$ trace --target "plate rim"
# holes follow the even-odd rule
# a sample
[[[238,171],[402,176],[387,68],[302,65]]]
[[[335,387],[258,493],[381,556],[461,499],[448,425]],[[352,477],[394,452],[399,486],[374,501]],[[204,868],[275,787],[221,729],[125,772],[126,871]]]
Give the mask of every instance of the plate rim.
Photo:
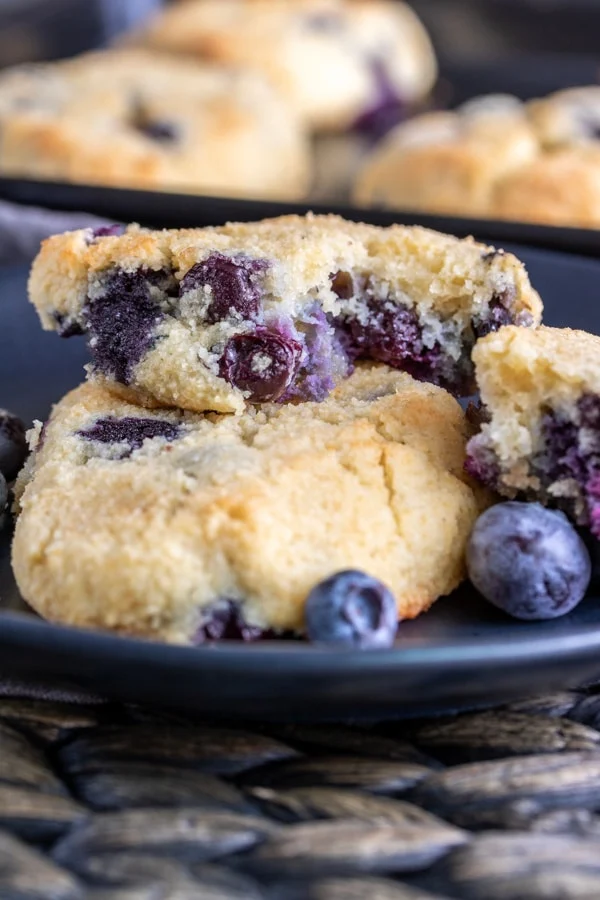
[[[252,643],[234,641],[195,646],[173,644],[48,622],[26,613],[2,611],[0,615],[0,648],[38,650],[68,654],[69,658],[91,655],[141,663],[177,665],[192,669],[231,670],[252,661],[252,674],[273,674],[275,663],[290,671],[308,671],[340,676],[357,667],[363,672],[379,672],[383,669],[399,672],[435,670],[477,666],[479,671],[495,667],[501,662],[506,665],[519,665],[526,661],[534,663],[577,659],[583,661],[585,655],[598,654],[598,668],[600,673],[600,622],[592,629],[583,625],[574,627],[571,632],[542,635],[532,633],[536,623],[524,623],[527,630],[509,637],[482,641],[453,638],[451,642],[427,643],[373,650],[321,646],[299,641],[272,640]],[[600,600],[590,595],[588,601]]]

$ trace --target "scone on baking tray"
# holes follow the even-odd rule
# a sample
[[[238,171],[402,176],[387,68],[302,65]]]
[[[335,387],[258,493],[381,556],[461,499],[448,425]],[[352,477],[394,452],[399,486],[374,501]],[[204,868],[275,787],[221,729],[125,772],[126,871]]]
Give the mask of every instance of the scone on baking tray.
[[[180,54],[185,53],[213,62],[240,65],[260,72],[268,77],[312,131],[346,130],[382,106],[393,104],[409,107],[429,93],[436,77],[436,60],[425,28],[410,8],[397,0],[183,0],[164,11],[137,39],[141,43]]]
[[[397,127],[372,153],[358,173],[353,196],[358,203],[434,213],[596,228],[600,225],[600,87],[591,86],[559,92],[543,99],[522,103],[513,97],[503,95],[482,97],[469,102],[454,112],[440,112],[425,114]]]
[[[135,227],[77,231],[48,238],[34,263],[29,283],[30,295],[45,328],[63,335],[86,334],[92,358],[90,377],[138,404],[175,406],[196,411],[242,412],[247,403],[319,401],[348,376],[358,358],[381,362],[464,395],[473,391],[471,352],[475,339],[507,323],[533,327],[541,321],[541,302],[518,258],[476,242],[410,226],[379,227],[347,221],[338,217],[306,215],[200,229],[153,231]]]
[[[441,388],[413,380],[410,376],[379,365],[361,367],[323,402],[249,407],[241,416],[144,409],[124,401],[98,384],[86,383],[58,402],[48,423],[33,438],[34,452],[16,487],[19,511],[13,547],[13,567],[22,596],[43,616],[52,621],[189,644],[202,642],[225,630],[238,637],[255,640],[268,631],[305,632],[305,598],[318,582],[342,570],[359,568],[391,587],[399,618],[413,618],[458,585],[465,575],[465,545],[475,520],[488,501],[463,471],[465,443],[472,431],[458,402]]]
[[[254,197],[300,198],[307,193],[312,179],[308,142],[301,122],[275,90],[258,74],[228,70],[137,48],[91,53],[66,61],[13,68],[0,73],[0,173],[90,184]]]

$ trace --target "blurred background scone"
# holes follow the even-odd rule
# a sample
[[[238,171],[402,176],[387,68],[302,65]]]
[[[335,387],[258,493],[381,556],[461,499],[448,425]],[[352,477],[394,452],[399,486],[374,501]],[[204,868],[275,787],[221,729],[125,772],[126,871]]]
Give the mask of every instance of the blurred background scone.
[[[435,112],[418,117],[394,129],[369,157],[356,178],[354,198],[360,204],[461,216],[503,219],[585,227],[600,227],[600,87],[591,86],[562,91],[543,99],[523,103],[511,96],[491,96],[474,99],[454,112]]]
[[[303,197],[310,186],[310,160],[307,140],[295,114],[260,75],[206,66],[139,48],[87,54],[68,61],[6,70],[0,76],[0,173],[96,184],[243,196]]]
[[[436,78],[435,56],[427,34],[414,12],[398,0],[181,0],[168,8],[139,35],[139,40],[151,47],[192,55],[218,63],[241,65],[261,72],[271,80],[312,131],[345,130],[394,106],[404,109],[428,94]]]

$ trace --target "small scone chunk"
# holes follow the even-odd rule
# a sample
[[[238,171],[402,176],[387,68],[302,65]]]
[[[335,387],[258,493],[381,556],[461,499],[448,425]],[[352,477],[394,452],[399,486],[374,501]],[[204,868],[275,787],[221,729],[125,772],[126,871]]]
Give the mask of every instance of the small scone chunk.
[[[458,585],[464,575],[464,548],[474,522],[487,498],[463,472],[466,439],[472,432],[457,401],[441,389],[382,366],[361,368],[323,404],[267,405],[239,416],[146,410],[127,403],[97,384],[85,383],[57,404],[17,485],[18,516],[13,547],[13,566],[21,594],[41,615],[55,622],[109,629],[173,642],[194,643],[234,626],[239,637],[257,637],[267,629],[303,631],[305,598],[316,583],[342,569],[359,568],[387,584],[396,596],[399,618],[413,618]]]
[[[354,194],[358,203],[443,214],[589,227],[600,227],[600,88],[596,86],[563,91],[525,104],[511,96],[489,95],[470,101],[454,112],[436,112],[423,115],[397,127],[368,157],[357,177]]]
[[[562,509],[579,524],[589,526],[596,537],[600,539],[600,338],[585,332],[545,327],[529,331],[508,326],[478,342],[473,355],[486,421],[468,444],[467,472],[509,498],[519,495]]]
[[[82,230],[47,239],[32,268],[29,293],[45,327],[66,336],[86,332],[93,362],[92,374],[136,403],[173,406],[196,411],[241,412],[247,402],[321,400],[351,372],[356,358],[368,358],[409,372],[415,377],[445,386],[456,393],[469,393],[472,387],[471,349],[477,337],[506,323],[536,325],[541,317],[541,302],[517,258],[477,243],[414,227],[394,226],[387,229],[308,214],[197,230],[149,231],[132,226],[123,234]]]
[[[255,197],[301,198],[310,186],[310,152],[303,126],[274,89],[257,74],[234,72],[140,49],[89,53],[71,60],[5,70],[0,76],[0,173],[102,185]]]
[[[433,48],[424,27],[410,7],[396,0],[187,0],[173,5],[159,15],[137,39],[146,45],[180,54],[192,54],[204,60],[242,66],[267,76],[310,129],[344,130],[393,105],[400,109],[425,96],[435,81],[437,70]]]

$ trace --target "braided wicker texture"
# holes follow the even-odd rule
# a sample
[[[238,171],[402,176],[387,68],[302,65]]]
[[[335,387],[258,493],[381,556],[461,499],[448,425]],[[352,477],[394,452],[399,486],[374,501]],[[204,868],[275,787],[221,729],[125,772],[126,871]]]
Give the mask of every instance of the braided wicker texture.
[[[95,704],[83,705],[7,697],[0,698],[0,900],[341,900],[541,900],[600,899],[600,745],[600,691],[592,689],[546,696],[499,709],[445,718],[365,726],[243,725],[198,721],[141,708]]]

